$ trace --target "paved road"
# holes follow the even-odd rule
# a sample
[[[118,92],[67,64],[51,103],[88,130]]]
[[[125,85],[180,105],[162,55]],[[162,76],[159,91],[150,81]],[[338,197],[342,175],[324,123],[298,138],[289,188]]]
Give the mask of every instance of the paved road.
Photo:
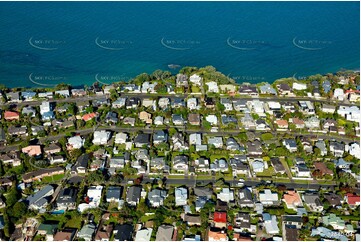
[[[334,189],[336,185],[332,185],[318,184],[317,181],[310,181],[310,183],[304,184],[292,182],[274,182],[275,185],[284,185],[289,189],[297,189],[314,190],[318,190],[322,187],[323,188],[332,190]],[[170,178],[166,180],[166,184],[172,184],[190,186],[188,187],[201,186],[206,185],[210,183],[214,183],[217,181],[214,179],[204,179],[206,180],[195,179],[195,177],[191,176],[187,177],[189,178]],[[260,184],[262,182],[259,180],[246,180],[244,183],[245,186],[254,187]],[[238,184],[238,179],[231,181],[225,181],[230,184],[231,187],[239,187]],[[153,181],[147,178],[143,180],[143,183],[151,182]]]
[[[232,97],[233,100],[252,100],[257,99],[267,101],[283,101],[296,102],[300,100],[332,104],[336,104],[338,106],[342,105],[347,106],[360,106],[360,103],[351,103],[347,101],[337,102],[326,98],[318,99],[307,97],[285,97],[275,96],[273,97]],[[174,97],[179,97],[186,98],[189,96],[201,96],[201,94],[157,94],[135,93],[121,93],[121,97],[138,97],[142,99],[146,98],[167,97],[171,98]],[[107,95],[94,95],[96,96],[72,97],[61,99],[49,99],[50,102],[60,103],[69,102],[75,102],[97,100],[102,99],[109,96]],[[8,105],[14,104],[20,107],[28,105],[31,106],[37,106],[41,104],[44,100],[38,100],[36,101],[26,101],[18,103],[11,103],[1,104],[0,107],[10,106]],[[227,95],[224,96],[227,97]]]

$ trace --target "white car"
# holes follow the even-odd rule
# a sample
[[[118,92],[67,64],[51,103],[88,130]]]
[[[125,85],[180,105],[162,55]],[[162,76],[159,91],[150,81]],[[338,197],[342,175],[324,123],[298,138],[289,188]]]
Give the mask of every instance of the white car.
[[[218,127],[212,127],[210,131],[213,132],[218,132]]]

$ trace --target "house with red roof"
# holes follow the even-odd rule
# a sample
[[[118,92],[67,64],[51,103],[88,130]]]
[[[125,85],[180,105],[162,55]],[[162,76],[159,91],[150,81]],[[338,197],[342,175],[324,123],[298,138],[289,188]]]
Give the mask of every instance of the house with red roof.
[[[215,225],[213,226],[219,228],[223,228],[227,227],[227,213],[225,212],[214,212],[214,216],[213,220]]]
[[[4,114],[4,119],[8,121],[17,120],[21,119],[20,118],[20,116],[18,112],[12,111],[5,111]]]
[[[97,116],[96,113],[92,112],[94,113],[91,113],[83,115],[82,119],[86,122],[90,120],[91,120]]]
[[[347,193],[345,197],[346,204],[347,203],[350,207],[351,208],[355,208],[360,205],[360,197],[361,196],[350,193]]]

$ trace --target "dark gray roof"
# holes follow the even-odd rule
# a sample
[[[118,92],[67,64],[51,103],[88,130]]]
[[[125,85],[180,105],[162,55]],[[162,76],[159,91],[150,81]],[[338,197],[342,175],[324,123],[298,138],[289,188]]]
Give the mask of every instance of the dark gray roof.
[[[133,229],[134,231],[133,225],[129,224],[125,224],[119,225],[119,224],[115,226],[114,231],[115,235],[114,238],[119,241],[132,241],[132,237]]]
[[[138,186],[132,186],[128,188],[127,196],[126,197],[126,201],[129,202],[138,202],[140,198],[141,194],[141,192],[142,188]]]
[[[114,198],[116,199],[120,199],[123,189],[123,187],[109,187],[106,193],[106,199],[110,199]]]
[[[77,194],[77,190],[74,188],[65,188],[61,190],[59,195],[57,199],[57,203],[74,203],[76,202]]]

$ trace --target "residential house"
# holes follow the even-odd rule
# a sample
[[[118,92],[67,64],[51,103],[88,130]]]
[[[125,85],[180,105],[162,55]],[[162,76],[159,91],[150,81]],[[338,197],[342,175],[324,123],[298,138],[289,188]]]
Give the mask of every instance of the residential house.
[[[183,155],[178,155],[173,158],[173,167],[172,167],[175,171],[180,172],[186,172],[188,169],[188,157]]]
[[[223,146],[223,141],[222,137],[218,136],[220,137],[209,137],[208,140],[208,145],[214,145],[215,148],[222,148]]]
[[[97,117],[97,113],[91,112],[93,113],[88,113],[83,115],[82,117],[82,121],[83,119],[86,123],[87,122],[96,118]]]
[[[277,119],[276,121],[275,119],[275,124],[277,124],[278,130],[283,130],[288,129],[288,124],[287,120]]]
[[[56,206],[57,210],[61,211],[62,210],[66,211],[67,210],[72,210],[76,209],[77,191],[75,188],[64,188],[60,191],[59,195],[56,200]]]
[[[344,91],[342,88],[336,88],[333,93],[333,98],[339,100],[339,101],[343,101],[345,96]]]
[[[268,83],[264,83],[266,84],[259,86],[260,92],[262,94],[266,94],[277,95],[277,91]]]
[[[12,111],[5,111],[4,114],[4,119],[7,121],[19,120],[20,118],[20,116],[18,112]]]
[[[20,152],[12,150],[0,156],[0,160],[2,161],[4,165],[11,164],[13,166],[17,166],[21,165]]]
[[[161,116],[156,116],[154,119],[154,124],[157,126],[165,124],[164,123],[164,118]]]
[[[228,172],[229,169],[228,164],[226,160],[222,158],[223,159],[217,159],[211,164],[210,165],[210,170],[214,172]]]
[[[339,115],[345,118],[350,121],[357,122],[361,119],[361,115],[359,107],[355,106],[339,106],[337,112]]]
[[[328,168],[327,167],[325,163],[321,162],[315,162],[314,165],[315,166],[315,170],[319,171],[321,176],[329,175],[332,176],[334,175],[333,171]]]
[[[245,232],[254,233],[256,232],[257,226],[251,224],[251,218],[250,214],[246,213],[244,213],[238,212],[234,217],[234,232],[241,233]]]
[[[213,126],[217,126],[218,124],[218,120],[216,115],[210,114],[211,115],[207,115],[205,119],[206,119],[207,123],[208,122]]]
[[[194,167],[196,172],[208,172],[210,171],[210,167],[209,160],[205,158],[201,157],[197,159],[194,162],[193,168]]]
[[[56,232],[57,228],[57,224],[48,224],[42,223],[42,225],[41,223],[37,229],[37,235],[40,235],[45,237],[46,241],[53,241],[54,239],[54,235]]]
[[[126,106],[125,104],[126,109],[136,108],[139,107],[139,106],[141,102],[140,103],[140,98],[135,97],[131,97],[127,99],[126,102]]]
[[[321,111],[327,113],[333,114],[335,112],[336,108],[334,105],[330,104],[322,104],[322,106]]]
[[[29,146],[22,148],[22,152],[30,156],[37,157],[41,155],[42,155],[41,146],[39,145],[29,145]]]
[[[6,93],[6,97],[8,102],[20,102],[22,101],[21,98],[20,92],[8,92],[10,93]]]
[[[125,144],[128,138],[128,134],[126,133],[118,133],[115,135],[115,139],[114,143],[117,144]]]
[[[170,102],[169,98],[160,98],[158,101],[158,105],[161,110],[165,110],[169,107],[170,103]]]
[[[234,158],[231,158],[230,161],[230,165],[232,168],[233,174],[234,176],[239,175],[244,175],[249,176],[250,174],[250,169],[248,164],[247,163],[247,159],[245,155],[237,155],[239,156],[234,156]]]
[[[341,205],[343,201],[342,200],[341,196],[334,193],[328,193],[323,195],[325,199],[329,202],[330,205],[334,207],[339,206]]]
[[[76,163],[75,164],[72,168],[71,174],[85,174],[87,172],[89,160],[89,154],[83,154],[78,158]]]
[[[264,191],[260,191],[259,194],[259,201],[265,206],[270,206],[279,204],[280,200],[279,201],[278,195],[277,193],[273,193],[270,189],[265,189]]]
[[[179,151],[188,150],[189,146],[187,142],[185,141],[185,137],[180,133],[176,133],[176,134],[172,136],[173,148],[174,151]]]
[[[153,107],[153,110],[155,110],[154,108],[156,104],[157,103],[153,100],[149,98],[144,98],[142,101],[142,106],[146,108]]]
[[[149,146],[150,144],[150,134],[146,134],[140,133],[142,134],[138,134],[134,140],[135,147],[140,148],[144,146]]]
[[[250,113],[245,113],[244,117],[241,118],[241,122],[246,130],[254,130],[256,127],[256,123],[252,116],[251,117]]]
[[[138,230],[136,233],[134,241],[150,241],[153,229],[151,228],[145,228]]]
[[[296,117],[297,118],[290,118],[289,122],[294,124],[295,125],[297,129],[301,129],[305,128],[305,122],[303,120]]]
[[[230,202],[234,201],[234,194],[233,190],[231,190],[228,188],[223,188],[219,194],[217,194],[217,199],[218,199],[224,202],[230,203]]]
[[[214,227],[219,228],[226,228],[227,226],[227,213],[225,212],[214,212],[213,220],[214,224]]]
[[[163,203],[165,199],[167,196],[167,191],[159,189],[154,189],[148,193],[148,201],[150,205],[150,206],[155,207],[163,206]]]
[[[287,95],[288,96],[292,96],[294,95],[289,85],[285,83],[280,83],[282,84],[277,85],[277,87],[279,94],[283,96]]]
[[[261,155],[262,155],[263,151],[261,142],[257,139],[253,141],[254,142],[248,141],[247,144],[248,154],[251,155],[256,155],[254,156]]]
[[[111,133],[110,131],[102,130],[100,131],[95,131],[94,134],[93,140],[93,144],[98,145],[106,145],[109,139],[110,139]]]
[[[108,203],[113,202],[117,202],[118,204],[121,199],[123,191],[123,187],[109,186],[106,193],[106,200]]]
[[[114,235],[114,240],[117,241],[131,241],[133,238],[133,233],[134,229],[133,225],[129,224],[121,224],[123,225],[118,224],[116,225],[115,226],[113,231]]]
[[[141,121],[146,123],[147,124],[152,124],[152,115],[149,113],[145,111],[143,111],[139,113],[139,118]]]
[[[137,206],[138,202],[139,203],[142,190],[143,189],[139,186],[131,186],[130,188],[129,186],[126,197],[126,201],[129,205],[133,206]]]
[[[345,145],[343,143],[335,141],[330,141],[329,144],[330,152],[332,152],[332,154],[336,157],[342,157],[344,153],[345,149]]]
[[[320,121],[316,116],[312,116],[308,118],[305,122],[305,124],[306,128],[311,129],[319,129],[320,127]]]
[[[283,144],[289,151],[290,152],[297,152],[297,144],[295,140],[293,139],[284,139],[282,143],[283,143]]]
[[[208,238],[205,240],[210,241],[227,241],[229,240],[227,234],[222,231],[211,231],[211,229],[209,229],[208,234],[207,232]]]
[[[176,79],[176,86],[178,87],[185,86],[183,87],[188,87],[188,77],[186,75],[182,74],[177,74]]]
[[[238,122],[236,117],[232,115],[228,115],[222,114],[221,116],[221,120],[223,125],[228,125],[232,123],[236,125],[237,125],[237,121]]]
[[[286,172],[285,168],[279,158],[280,157],[272,157],[270,160],[273,167],[276,173],[284,174]]]
[[[35,108],[28,106],[24,107],[22,110],[22,114],[25,115],[32,117],[35,117],[36,112]]]
[[[158,230],[156,234],[156,238],[155,241],[172,241],[174,231],[174,227],[171,225],[162,225],[158,227]]]
[[[339,217],[334,214],[328,214],[330,215],[323,216],[322,219],[322,223],[326,226],[330,226],[335,230],[341,230],[345,229],[346,225],[345,226],[345,221],[343,220]]]
[[[156,131],[153,135],[153,143],[156,145],[162,143],[167,143],[168,139],[168,137],[167,132],[166,134],[163,130],[160,130]]]
[[[86,140],[79,136],[75,136],[73,137],[72,137],[68,139],[67,148],[68,150],[75,149],[79,149],[83,147],[85,141]]]
[[[199,86],[201,85],[201,81],[202,79],[199,75],[195,74],[194,74],[190,76],[189,81],[193,84]]]
[[[212,81],[210,82],[205,83],[208,87],[208,93],[219,93],[219,88],[217,82]]]
[[[125,106],[126,102],[126,98],[119,97],[117,100],[112,103],[112,108],[121,108]]]
[[[44,148],[44,152],[49,155],[52,154],[59,153],[61,151],[61,147],[57,144],[55,143],[51,143],[49,146]]]
[[[276,215],[271,215],[267,213],[263,213],[262,216],[263,216],[264,226],[267,234],[272,235],[274,235],[279,234],[280,230],[279,231],[278,223]]]
[[[185,107],[184,99],[176,97],[172,99],[171,102],[171,107],[174,108],[180,108]]]
[[[227,111],[231,111],[233,110],[233,106],[231,100],[228,98],[222,98],[221,97],[220,102],[224,107],[226,112]]]
[[[24,135],[26,136],[28,135],[27,131],[27,127],[25,126],[11,126],[9,127],[8,128],[7,133],[12,136],[20,136]]]
[[[93,237],[96,230],[96,224],[92,223],[87,223],[89,224],[85,224],[79,231],[77,235],[77,237],[86,241],[89,241],[93,240]]]
[[[123,123],[127,125],[128,124],[132,126],[133,128],[135,124],[135,118],[127,117],[126,117],[123,119]]]
[[[231,137],[227,139],[226,142],[226,149],[229,150],[236,151],[240,150],[240,146],[236,140],[232,137]]]
[[[255,97],[259,95],[258,92],[257,87],[254,85],[241,85],[239,89],[239,94],[242,95],[246,95],[250,96]]]
[[[74,237],[75,237],[76,231],[75,229],[66,229],[62,231],[57,231],[55,235],[54,236],[54,241],[73,241]]]
[[[247,101],[242,99],[235,99],[237,100],[233,100],[233,104],[234,110],[242,112],[244,112],[248,110],[247,103]]]
[[[112,237],[113,228],[114,228],[113,224],[111,224],[105,225],[101,222],[95,235],[94,240],[97,241],[110,241],[111,235]]]
[[[267,166],[266,168],[266,164],[268,164],[261,159],[255,159],[255,161],[254,159],[252,163],[251,161],[251,166],[254,174],[256,173],[260,173],[265,172],[263,171],[269,167]]]
[[[349,206],[349,207],[353,209],[359,206],[360,204],[360,197],[361,196],[350,193],[347,193],[345,196],[345,201]]]
[[[177,187],[179,188],[175,188],[175,200],[176,206],[183,206],[187,205],[188,193],[187,188],[181,187]]]
[[[200,124],[200,115],[195,113],[192,113],[188,115],[188,120],[189,124],[197,126],[201,125]]]
[[[187,103],[187,108],[190,110],[197,110],[201,107],[198,105],[198,101],[197,98],[188,98]]]
[[[174,125],[184,125],[184,120],[182,116],[183,115],[178,114],[180,115],[176,114],[172,114],[172,120]]]
[[[164,157],[155,157],[151,159],[150,164],[150,169],[154,172],[159,172],[163,171],[164,172],[169,171],[169,167],[166,165]]]
[[[283,200],[285,203],[287,208],[290,209],[297,210],[297,208],[303,205],[301,198],[298,192],[296,191],[291,190],[287,191],[283,196]]]
[[[319,149],[320,151],[320,155],[323,156],[327,155],[327,150],[325,142],[323,140],[319,140],[315,143],[315,147]]]
[[[306,90],[307,88],[307,84],[303,83],[299,83],[295,82],[292,84],[292,89],[300,91],[301,90]]]
[[[38,211],[41,213],[45,212],[46,207],[48,204],[48,197],[52,195],[54,192],[54,187],[51,186],[51,185],[47,185],[34,194],[27,197],[27,199],[26,199],[29,206],[29,209]]]
[[[318,194],[304,194],[303,197],[304,202],[307,207],[313,212],[322,212],[324,208],[322,203]]]

